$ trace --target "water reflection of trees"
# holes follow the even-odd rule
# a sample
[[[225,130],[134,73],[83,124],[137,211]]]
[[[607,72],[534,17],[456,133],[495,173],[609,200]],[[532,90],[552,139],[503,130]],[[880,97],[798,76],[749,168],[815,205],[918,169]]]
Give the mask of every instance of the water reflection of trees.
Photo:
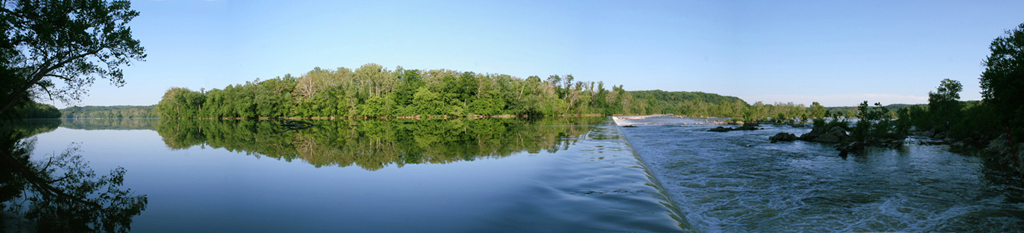
[[[96,130],[119,130],[146,129],[155,130],[160,120],[154,118],[148,119],[111,118],[65,118],[60,120],[60,126],[71,129]]]
[[[367,170],[376,170],[391,164],[401,167],[407,164],[444,163],[475,160],[481,158],[500,158],[524,151],[532,153],[565,149],[576,138],[589,130],[590,126],[605,121],[604,117],[586,117],[580,118],[498,119],[401,120],[350,120],[316,121],[317,127],[303,130],[287,131],[279,126],[280,122],[272,120],[254,121],[168,120],[161,122],[157,130],[170,149],[184,149],[196,146],[220,148],[255,156],[264,156],[287,161],[299,159],[316,166],[336,166],[345,167],[353,164]]]
[[[10,134],[14,134],[23,135],[26,137],[53,131],[57,129],[61,125],[61,121],[56,119],[33,119],[29,120],[22,120],[18,122],[0,122],[1,123],[6,123],[9,128],[7,129],[0,129],[5,131],[7,131],[3,133]]]
[[[111,171],[109,175],[98,177],[77,152],[79,146],[73,145],[60,154],[55,154],[44,160],[31,161],[30,156],[34,148],[35,139],[27,137],[38,133],[52,131],[60,121],[48,121],[46,122],[24,122],[0,125],[0,208],[4,216],[0,226],[5,230],[51,232],[127,232],[134,216],[140,215],[148,203],[146,195],[135,195],[128,189],[121,188],[126,170],[120,167]]]

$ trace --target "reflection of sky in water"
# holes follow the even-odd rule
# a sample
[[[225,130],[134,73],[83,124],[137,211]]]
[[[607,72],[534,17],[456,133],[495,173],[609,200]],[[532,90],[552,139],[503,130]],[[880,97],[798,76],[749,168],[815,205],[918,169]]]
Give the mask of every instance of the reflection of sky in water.
[[[272,158],[197,146],[180,150],[169,150],[160,135],[150,130],[75,130],[63,128],[37,136],[36,153],[60,152],[71,142],[80,142],[83,157],[98,174],[105,174],[114,167],[121,166],[127,170],[124,187],[149,197],[148,209],[134,219],[132,230],[138,232],[292,232],[325,231],[385,232],[426,230],[432,232],[523,231],[626,230],[635,229],[661,231],[680,228],[653,187],[625,142],[618,137],[614,126],[604,126],[606,131],[590,133],[591,137],[610,138],[602,141],[575,139],[569,149],[551,153],[543,150],[536,154],[522,152],[498,159],[480,158],[443,164],[407,164],[400,168],[392,164],[371,172],[357,166],[342,167],[328,166],[319,168],[301,161],[285,162]],[[35,155],[36,161],[46,156]]]

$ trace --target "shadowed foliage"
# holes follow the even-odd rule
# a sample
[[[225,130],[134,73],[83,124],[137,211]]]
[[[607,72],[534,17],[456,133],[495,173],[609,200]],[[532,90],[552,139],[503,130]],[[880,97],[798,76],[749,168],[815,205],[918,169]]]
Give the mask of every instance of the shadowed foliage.
[[[484,158],[499,158],[522,152],[535,153],[543,150],[555,151],[567,148],[576,138],[589,130],[591,126],[606,121],[606,117],[584,117],[580,118],[508,119],[466,119],[462,118],[445,120],[354,120],[312,121],[318,126],[301,130],[289,130],[280,126],[280,122],[269,120],[260,121],[244,120],[237,121],[201,120],[163,120],[157,130],[170,149],[184,149],[198,146],[222,148],[255,156],[264,156],[286,161],[301,160],[318,167],[323,166],[338,166],[343,167],[355,165],[367,170],[377,170],[389,165],[402,166],[408,164],[435,163],[448,163],[460,161],[471,161]]]
[[[5,115],[15,107],[25,104],[34,96],[44,94],[49,98],[68,103],[76,102],[87,92],[86,88],[98,78],[107,79],[118,88],[124,84],[122,65],[130,65],[132,60],[141,60],[145,58],[144,49],[136,39],[132,38],[131,31],[127,24],[140,13],[130,8],[130,1],[114,1],[110,2],[97,0],[69,1],[35,0],[20,0],[4,3],[0,8],[0,29],[7,35],[0,43],[0,103],[0,115]]]
[[[78,153],[79,145],[73,144],[64,151],[36,161],[30,161],[30,155],[34,149],[35,139],[24,137],[37,133],[55,129],[59,121],[46,121],[24,124],[18,128],[3,127],[0,131],[0,207],[4,212],[18,216],[14,220],[29,222],[32,230],[40,232],[129,232],[132,218],[144,211],[148,202],[146,195],[135,195],[130,189],[121,188],[126,170],[120,167],[111,171],[108,175],[98,177]]]

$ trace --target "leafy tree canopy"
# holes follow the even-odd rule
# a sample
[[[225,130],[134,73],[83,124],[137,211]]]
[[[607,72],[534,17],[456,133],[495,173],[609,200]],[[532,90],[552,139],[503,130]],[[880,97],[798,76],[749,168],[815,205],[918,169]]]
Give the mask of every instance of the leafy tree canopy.
[[[1004,120],[1010,120],[1014,115],[1024,117],[1024,62],[1024,27],[1024,22],[1015,29],[1005,31],[1006,35],[994,39],[990,46],[991,54],[983,61],[986,69],[981,75],[980,80],[983,99],[987,102],[993,104],[998,111],[1005,114]]]
[[[15,106],[24,103],[38,93],[69,104],[77,102],[97,77],[109,80],[114,85],[119,87],[124,84],[122,65],[130,65],[132,60],[143,60],[146,56],[140,42],[132,37],[130,28],[126,25],[140,13],[131,9],[129,1],[82,0],[78,1],[35,0],[18,0],[4,3],[0,10],[0,28],[6,36],[0,42],[0,110],[0,114],[5,114]]]

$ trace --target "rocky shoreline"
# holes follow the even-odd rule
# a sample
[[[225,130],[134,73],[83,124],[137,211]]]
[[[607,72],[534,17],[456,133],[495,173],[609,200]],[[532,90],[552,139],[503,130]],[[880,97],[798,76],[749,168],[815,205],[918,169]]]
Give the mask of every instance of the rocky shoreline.
[[[932,129],[927,131],[911,131],[910,133],[916,137],[930,139],[917,141],[922,145],[950,145],[950,151],[959,152],[977,151],[985,154],[989,161],[993,161],[1010,166],[1020,174],[1024,174],[1024,149],[1024,142],[1015,142],[1009,133],[1005,133],[993,138],[987,137],[979,133],[975,133],[965,138],[959,139],[950,138],[947,132]],[[847,140],[850,136],[845,128],[838,126],[832,126],[827,130],[823,127],[813,127],[811,132],[798,136],[791,133],[782,132],[770,137],[771,143],[800,140],[804,141],[834,144],[835,148],[840,151],[840,156],[845,158],[850,153],[858,153],[868,146],[887,148],[898,148],[902,146],[906,137],[886,138],[875,138],[865,141]]]
[[[929,145],[949,145],[950,151],[959,152],[981,152],[989,161],[993,161],[1011,166],[1019,173],[1024,174],[1024,150],[1020,150],[1024,147],[1024,143],[1014,142],[1012,135],[1009,133],[1004,133],[992,138],[976,132],[962,139],[956,139],[952,138],[945,132],[934,129],[926,131],[918,131],[912,132],[917,136],[931,139],[931,141],[921,141],[920,144]]]

